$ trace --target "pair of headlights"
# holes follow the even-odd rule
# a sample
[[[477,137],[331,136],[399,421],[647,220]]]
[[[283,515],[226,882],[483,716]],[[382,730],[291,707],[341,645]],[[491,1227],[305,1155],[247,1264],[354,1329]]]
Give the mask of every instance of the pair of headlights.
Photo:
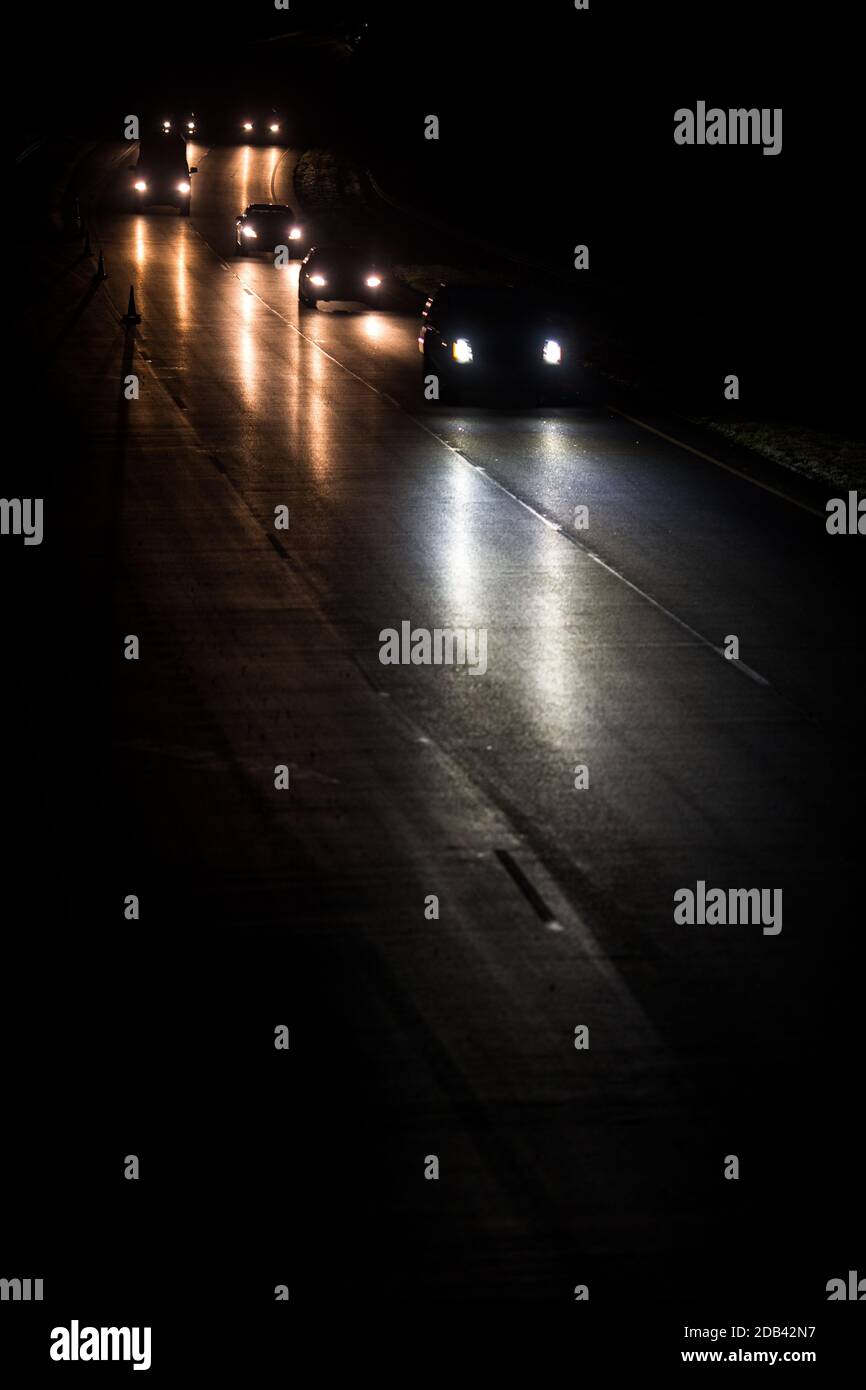
[[[365,277],[365,286],[372,288],[378,288],[382,282],[380,276],[373,274]],[[311,284],[317,287],[324,287],[327,283],[326,278],[319,274],[313,274],[309,276]]]
[[[242,125],[242,129],[246,132],[251,132],[254,128],[254,123],[250,122],[244,122]],[[271,133],[278,133],[280,129],[279,123],[269,123],[268,128]]]
[[[134,187],[137,192],[146,192],[148,186],[145,180],[139,180],[135,182]],[[180,181],[177,186],[177,191],[185,194],[190,192],[190,184],[185,181]]]
[[[241,230],[243,236],[250,238],[257,238],[257,233],[255,229],[248,225],[244,225]],[[297,227],[291,227],[288,234],[290,240],[297,240],[301,238],[302,234],[301,228]]]
[[[458,338],[452,342],[452,359],[459,364],[467,364],[473,361],[473,352],[470,342],[464,338]],[[558,365],[562,359],[562,348],[558,341],[549,339],[544,342],[542,353],[543,360],[549,364]]]

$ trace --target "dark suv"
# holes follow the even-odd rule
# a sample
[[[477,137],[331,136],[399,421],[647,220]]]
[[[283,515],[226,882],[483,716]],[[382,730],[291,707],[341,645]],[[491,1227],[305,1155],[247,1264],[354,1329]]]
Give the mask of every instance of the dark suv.
[[[141,142],[137,164],[128,166],[132,172],[131,197],[134,210],[141,211],[148,206],[162,204],[176,206],[181,216],[188,216],[190,211],[191,176],[198,171],[187,164],[186,145],[182,138],[167,134]]]

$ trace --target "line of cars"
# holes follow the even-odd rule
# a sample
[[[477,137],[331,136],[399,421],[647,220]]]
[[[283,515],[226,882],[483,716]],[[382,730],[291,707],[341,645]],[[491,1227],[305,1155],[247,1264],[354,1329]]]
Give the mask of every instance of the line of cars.
[[[435,399],[445,402],[497,391],[512,394],[529,392],[542,399],[565,399],[577,392],[588,395],[578,336],[572,316],[548,297],[532,290],[504,284],[444,285],[425,301],[418,341],[425,383],[436,379]],[[385,267],[368,251],[360,247],[316,245],[305,251],[298,271],[298,302],[304,309],[315,309],[320,301],[344,301],[377,305],[389,281]],[[288,204],[250,204],[236,220],[236,254],[247,255],[285,247],[288,257],[303,252],[309,239],[305,229]]]
[[[589,394],[573,317],[549,298],[531,290],[503,284],[445,285],[429,296],[424,306],[418,341],[427,398],[447,402],[497,391],[531,393],[546,400]],[[377,305],[387,291],[389,277],[381,262],[366,249],[342,245],[310,245],[307,231],[291,207],[284,204],[252,203],[235,220],[236,255],[245,257],[286,247],[286,259],[302,256],[298,279],[299,306],[314,310],[320,301],[347,301]],[[183,217],[190,214],[190,180],[197,170],[187,164],[184,137],[168,129],[141,142],[138,164],[134,165],[133,202],[138,211],[153,203],[175,204]]]
[[[140,140],[138,160],[127,168],[133,174],[128,187],[129,203],[133,211],[142,212],[148,207],[162,205],[177,207],[181,216],[188,216],[190,211],[191,179],[198,169],[188,164],[186,141],[200,137],[200,122],[194,111],[188,110],[179,114],[173,113],[153,122]],[[285,119],[275,106],[251,112],[237,121],[233,134],[246,143],[274,144],[284,138]]]
[[[222,113],[215,117],[213,113],[202,120],[192,109],[165,115],[157,124],[158,131],[165,134],[178,134],[186,138],[200,137],[207,132],[209,138],[237,140],[243,144],[255,143],[272,144],[284,139],[287,126],[285,114],[276,106],[257,106],[252,103],[235,116]]]
[[[298,296],[300,304],[314,310],[319,301],[343,301],[376,303],[387,278],[385,270],[370,253],[360,248],[348,246],[309,246],[306,230],[289,205],[252,203],[236,218],[235,249],[238,256],[246,256],[285,248],[288,258],[304,252],[298,277]]]

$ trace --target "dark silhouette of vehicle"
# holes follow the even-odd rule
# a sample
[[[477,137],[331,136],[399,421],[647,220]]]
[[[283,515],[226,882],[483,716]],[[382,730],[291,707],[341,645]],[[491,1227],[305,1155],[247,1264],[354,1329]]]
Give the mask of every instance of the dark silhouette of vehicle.
[[[186,144],[182,136],[169,131],[142,139],[137,162],[129,167],[132,172],[130,193],[133,209],[139,212],[152,205],[171,205],[177,207],[181,216],[188,216],[190,211],[191,178],[198,170],[188,165],[186,154]]]
[[[312,247],[300,266],[298,290],[299,302],[314,309],[318,300],[337,300],[376,303],[386,280],[385,273],[370,254],[361,249],[352,247],[325,247]]]
[[[290,206],[277,204],[251,204],[236,220],[236,255],[247,255],[265,251],[272,251],[283,244],[288,247],[290,256],[300,254],[304,247],[304,231]]]
[[[423,358],[424,377],[437,377],[439,401],[491,394],[529,395],[536,399],[562,399],[588,389],[573,320],[543,296],[534,292],[503,285],[445,286],[429,297],[424,308],[418,342]]]

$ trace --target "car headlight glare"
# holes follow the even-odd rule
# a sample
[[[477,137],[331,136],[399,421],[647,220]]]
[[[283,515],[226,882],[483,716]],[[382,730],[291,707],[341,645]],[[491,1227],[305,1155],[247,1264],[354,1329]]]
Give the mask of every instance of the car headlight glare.
[[[242,128],[246,131],[252,131],[254,125],[250,122],[244,122]]]
[[[289,238],[293,240],[301,239],[302,234],[302,230],[298,227],[291,227],[289,233]]]
[[[135,190],[141,192],[146,191],[147,185],[144,180],[137,180],[134,185]]]
[[[377,275],[373,274],[366,277],[366,281],[365,282],[368,287],[375,288],[379,287],[381,284],[381,278]]]
[[[320,287],[326,285],[326,278],[319,274],[314,274],[310,276],[310,283]]]
[[[559,364],[562,359],[562,348],[558,341],[551,339],[545,341],[543,349],[543,357],[544,361],[550,364]]]
[[[242,226],[242,235],[252,238],[257,238],[257,233],[254,228],[248,225]]]
[[[468,363],[473,360],[473,355],[471,346],[468,340],[464,338],[459,338],[452,343],[452,356],[455,361],[462,364]]]
[[[182,193],[186,193],[190,192],[190,184],[182,180],[178,185],[178,190]]]
[[[273,134],[279,131],[280,127],[278,123],[273,123],[269,125],[269,129]]]

